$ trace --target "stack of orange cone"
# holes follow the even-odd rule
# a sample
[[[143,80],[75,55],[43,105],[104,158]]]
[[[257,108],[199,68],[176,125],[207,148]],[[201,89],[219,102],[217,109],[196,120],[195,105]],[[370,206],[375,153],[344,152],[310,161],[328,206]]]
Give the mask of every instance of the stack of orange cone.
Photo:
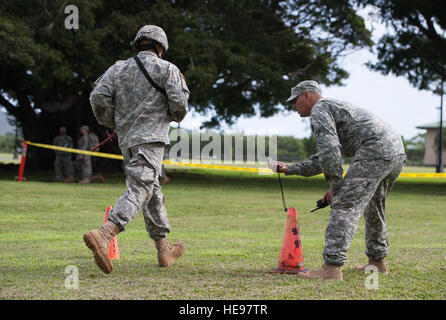
[[[112,240],[110,241],[110,245],[109,258],[112,259],[118,259],[120,258],[118,244],[117,240],[117,236],[114,236]],[[104,223],[106,223],[108,215],[111,209],[112,211],[112,206],[107,206],[106,209],[106,211],[104,219]]]
[[[288,208],[283,240],[282,247],[279,259],[278,267],[270,270],[269,273],[280,273],[293,274],[308,271],[304,269],[302,248],[301,243],[298,224],[296,208]]]

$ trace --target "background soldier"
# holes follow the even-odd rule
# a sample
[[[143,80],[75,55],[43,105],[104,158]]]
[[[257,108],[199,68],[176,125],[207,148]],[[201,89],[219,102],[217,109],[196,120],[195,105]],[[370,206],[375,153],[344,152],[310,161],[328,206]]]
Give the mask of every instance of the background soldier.
[[[83,178],[78,182],[82,184],[85,183],[90,183],[92,172],[91,156],[81,154],[77,154],[76,159],[76,167],[77,175]],[[89,151],[90,147],[89,138],[89,127],[85,125],[80,127],[81,136],[79,142],[78,149],[83,150]]]
[[[158,178],[161,173],[162,161],[165,147],[169,144],[168,134],[171,120],[179,122],[186,116],[189,93],[184,78],[177,67],[161,58],[168,48],[167,36],[162,28],[152,25],[146,25],[140,29],[131,45],[138,53],[136,58],[118,61],[112,66],[95,82],[95,86],[90,96],[90,102],[95,116],[99,123],[117,131],[120,148],[124,157],[127,191],[122,194],[109,214],[107,222],[98,230],[93,230],[84,234],[84,242],[93,252],[95,261],[104,273],[111,273],[113,266],[108,256],[110,240],[130,222],[142,208],[148,235],[154,240],[158,254],[158,266],[163,267],[169,266],[184,253],[185,247],[182,241],[170,246],[165,236],[171,231],[164,204],[164,199]]]
[[[55,161],[54,165],[55,169],[55,180],[59,182],[73,182],[73,169],[71,159],[71,153],[62,151],[55,150]],[[56,136],[53,141],[53,145],[61,147],[69,148],[73,148],[73,142],[71,137],[66,134],[66,127],[62,126],[59,129],[59,135]]]
[[[288,167],[281,162],[271,161],[270,167],[288,175],[314,176],[323,172],[330,187],[329,191],[324,195],[323,200],[331,205],[330,217],[325,236],[325,246],[323,254],[324,264],[319,270],[298,274],[303,278],[316,278],[342,280],[342,268],[347,257],[347,251],[350,246],[357,228],[360,216],[364,213],[366,254],[370,260],[366,265],[356,267],[356,270],[362,270],[371,265],[376,266],[381,273],[388,273],[383,259],[388,255],[387,230],[385,216],[385,200],[394,183],[401,171],[406,157],[401,137],[388,125],[369,112],[342,101],[321,97],[318,83],[314,81],[303,81],[291,89],[291,97],[287,100],[302,117],[311,116],[311,127],[316,139],[317,154],[306,160]],[[350,167],[343,179],[343,173],[341,151],[348,157],[353,157]]]

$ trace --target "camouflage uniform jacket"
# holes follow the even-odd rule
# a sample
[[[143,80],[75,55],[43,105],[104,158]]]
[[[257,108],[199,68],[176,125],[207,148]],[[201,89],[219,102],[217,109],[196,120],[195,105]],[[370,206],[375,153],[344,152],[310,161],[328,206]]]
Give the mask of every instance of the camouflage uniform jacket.
[[[53,141],[53,145],[68,148],[72,148],[73,146],[73,142],[71,137],[67,135],[59,135],[55,137]],[[55,149],[55,154],[60,155],[70,155],[70,153],[62,151],[56,150]]]
[[[79,142],[78,149],[83,150],[89,151],[88,150],[90,149],[89,142],[89,137],[88,133],[81,136]]]
[[[128,149],[137,145],[154,142],[162,142],[168,145],[169,141],[168,134],[171,121],[179,122],[186,116],[188,105],[189,91],[183,76],[175,65],[167,61],[160,59],[153,52],[143,51],[137,54],[152,79],[161,87],[165,89],[167,96],[156,90],[145,77],[133,58],[118,61],[113,65],[95,82],[95,86],[90,96],[90,101],[94,115],[100,124],[116,130],[118,135],[120,150]]]
[[[401,137],[387,124],[368,111],[354,106],[345,102],[329,98],[321,98],[313,107],[311,113],[311,127],[316,139],[317,154],[306,160],[290,166],[287,174],[296,174],[306,176],[310,176],[323,173],[328,181],[332,190],[336,191],[341,186],[343,173],[341,153],[356,160],[373,159],[390,159],[397,155],[405,155]]]

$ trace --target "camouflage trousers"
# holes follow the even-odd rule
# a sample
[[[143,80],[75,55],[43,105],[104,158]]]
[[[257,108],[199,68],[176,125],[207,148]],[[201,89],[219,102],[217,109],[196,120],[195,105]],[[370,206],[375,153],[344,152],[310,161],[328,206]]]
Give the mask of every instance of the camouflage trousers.
[[[352,162],[341,187],[334,195],[331,206],[330,216],[325,235],[325,246],[323,254],[324,261],[329,264],[343,265],[347,257],[347,253],[356,231],[360,217],[363,213],[365,222],[365,237],[366,255],[373,260],[380,260],[388,255],[388,244],[385,211],[385,204],[386,198],[402,169],[405,159],[405,155],[399,155],[390,160],[379,159],[371,160],[356,160]]]
[[[54,166],[55,170],[55,180],[60,181],[73,175],[73,168],[71,160],[71,156],[70,154],[64,155],[57,154],[56,153]]]
[[[82,159],[78,156],[75,161],[74,167],[76,175],[80,177],[83,179],[88,178],[86,179],[91,179],[92,173],[92,163],[91,156],[83,155]]]
[[[164,204],[164,199],[158,178],[161,172],[162,161],[165,147],[164,143],[149,143],[136,146],[123,151],[126,179],[127,191],[122,194],[109,214],[108,219],[120,227],[121,232],[125,230],[125,225],[135,218],[137,213],[142,209],[146,227],[149,237],[155,240],[163,239],[170,231],[170,226]]]

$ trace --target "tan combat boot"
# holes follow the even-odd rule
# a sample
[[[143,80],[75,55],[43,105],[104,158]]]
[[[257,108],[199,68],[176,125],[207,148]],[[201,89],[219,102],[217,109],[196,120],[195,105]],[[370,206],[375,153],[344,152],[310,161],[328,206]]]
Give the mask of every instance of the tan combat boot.
[[[364,272],[368,266],[369,267],[373,266],[377,267],[379,273],[386,274],[388,274],[385,262],[384,263],[384,259],[378,260],[373,260],[369,259],[367,264],[361,266],[357,266],[354,268],[357,272],[358,271]]]
[[[86,178],[85,178],[81,180],[77,183],[83,184],[90,183],[90,179]]]
[[[84,234],[83,238],[85,243],[87,247],[93,251],[94,259],[99,268],[105,273],[108,274],[112,272],[113,266],[111,260],[109,257],[109,248],[110,242],[113,238],[119,231],[119,227],[112,222],[108,221],[102,225],[100,229],[95,229],[88,232]]]
[[[342,267],[342,266],[333,265],[325,263],[324,263],[320,269],[307,272],[302,272],[298,273],[298,277],[308,279],[317,279],[330,280],[341,281],[343,280]]]
[[[170,180],[169,176],[168,178],[167,175],[164,174],[162,179],[160,180],[160,184],[163,185],[169,182]]]
[[[170,246],[166,238],[164,238],[159,240],[155,240],[155,245],[158,252],[158,263],[159,267],[168,267],[172,265],[176,259],[182,256],[185,250],[185,245],[181,242],[176,243]]]

